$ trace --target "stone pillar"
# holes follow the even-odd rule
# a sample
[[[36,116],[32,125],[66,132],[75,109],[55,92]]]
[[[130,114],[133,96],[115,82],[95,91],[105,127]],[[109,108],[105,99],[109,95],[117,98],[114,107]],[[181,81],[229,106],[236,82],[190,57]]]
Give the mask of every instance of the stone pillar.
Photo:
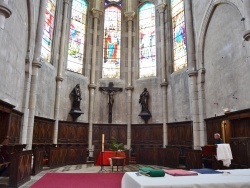
[[[250,41],[250,1],[248,0],[243,0],[243,2],[245,10],[245,15],[246,25],[246,29],[243,35],[243,37],[246,41]]]
[[[60,108],[61,90],[63,78],[63,66],[65,58],[65,52],[66,46],[65,44],[67,35],[68,15],[69,4],[69,0],[64,0],[63,3],[63,19],[61,36],[60,40],[59,59],[57,68],[56,85],[55,103],[54,112],[54,116],[55,122],[53,136],[53,144],[57,144],[58,134],[58,130],[59,114]]]
[[[91,71],[89,88],[89,123],[88,144],[88,148],[89,150],[93,150],[94,149],[92,145],[93,129],[93,118],[94,110],[93,112],[94,106],[94,101],[96,85],[95,76],[96,70],[95,72],[96,56],[97,37],[98,21],[99,17],[104,13],[101,10],[94,8],[93,7],[92,12],[94,19],[93,38],[92,52]],[[99,1],[101,0],[97,0],[96,3]],[[98,5],[97,7],[99,7]]]
[[[128,60],[127,58],[128,64],[128,77],[126,90],[127,90],[127,129],[127,149],[130,149],[131,147],[131,132],[132,114],[132,91],[134,87],[132,85],[132,46],[132,28],[133,20],[136,12],[130,11],[124,13],[128,21]],[[131,0],[129,0],[130,3],[128,3],[128,10],[130,10],[132,9],[131,4]]]
[[[0,28],[3,29],[4,29],[5,23],[6,18],[9,18],[12,13],[9,7],[8,6],[8,0],[0,0]]]
[[[156,8],[159,13],[160,17],[160,30],[161,52],[161,78],[162,84],[161,82],[162,93],[163,107],[162,105],[163,112],[162,110],[163,130],[163,147],[165,148],[168,143],[167,138],[167,119],[168,115],[167,108],[167,91],[168,83],[167,78],[166,63],[166,56],[165,35],[165,16],[166,4],[164,3],[159,3]]]
[[[31,84],[30,89],[29,107],[29,111],[28,124],[27,130],[23,131],[27,134],[27,143],[26,141],[27,146],[26,149],[30,150],[32,147],[33,134],[34,124],[34,119],[35,111],[37,96],[37,87],[38,75],[39,69],[42,65],[40,61],[40,57],[41,51],[42,41],[43,31],[45,19],[45,13],[47,2],[47,0],[41,0],[40,3],[39,16],[38,20],[36,37],[36,41],[32,66]]]
[[[22,107],[22,112],[24,113],[23,118],[23,124],[20,138],[19,143],[24,144],[26,144],[27,136],[27,132],[29,113],[29,106],[30,88],[31,82],[32,66],[32,62],[34,55],[34,50],[36,38],[35,37],[36,32],[36,28],[34,12],[34,5],[33,0],[27,0],[29,1],[28,5],[29,3],[29,23],[28,21],[29,27],[28,47],[27,49],[25,61],[25,76],[24,91]]]
[[[194,32],[193,30],[192,11],[192,7],[191,0],[185,0],[184,3],[185,14],[187,43],[187,50],[188,64],[188,68],[190,99],[190,105],[191,117],[193,121],[193,148],[195,149],[199,149],[201,148],[199,147],[204,145],[204,141],[200,138],[204,139],[204,129],[201,125],[199,121],[198,95],[197,80],[198,73],[196,69],[195,50]]]

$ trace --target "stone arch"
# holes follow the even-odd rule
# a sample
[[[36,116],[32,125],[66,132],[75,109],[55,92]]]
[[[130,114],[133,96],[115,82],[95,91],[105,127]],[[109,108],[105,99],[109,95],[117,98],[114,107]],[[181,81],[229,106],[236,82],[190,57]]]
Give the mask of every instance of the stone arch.
[[[207,9],[202,22],[200,31],[198,36],[198,40],[196,53],[197,59],[197,65],[196,65],[198,70],[204,68],[204,46],[206,35],[207,29],[209,25],[211,19],[213,15],[215,9],[218,5],[223,4],[229,4],[233,6],[241,15],[244,15],[244,10],[243,3],[236,0],[212,0]],[[245,25],[244,26],[245,28]]]

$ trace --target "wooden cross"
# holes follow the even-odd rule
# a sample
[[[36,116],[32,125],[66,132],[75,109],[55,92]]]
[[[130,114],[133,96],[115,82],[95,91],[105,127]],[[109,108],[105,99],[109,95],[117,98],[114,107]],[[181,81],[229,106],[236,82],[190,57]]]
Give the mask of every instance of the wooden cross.
[[[107,87],[99,87],[99,90],[105,93],[107,93],[108,97],[109,113],[108,119],[108,123],[112,123],[112,109],[114,101],[114,96],[117,92],[121,92],[122,90],[122,88],[114,87],[112,86],[114,85],[113,82],[109,82],[109,86]]]

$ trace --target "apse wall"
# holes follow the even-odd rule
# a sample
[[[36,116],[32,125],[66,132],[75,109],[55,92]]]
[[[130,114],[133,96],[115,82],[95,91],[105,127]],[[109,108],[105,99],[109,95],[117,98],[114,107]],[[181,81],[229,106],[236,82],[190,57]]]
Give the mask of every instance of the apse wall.
[[[231,4],[219,4],[215,9],[208,25],[206,35],[204,41],[204,67],[206,71],[205,76],[205,89],[206,117],[212,117],[225,114],[223,110],[227,108],[231,111],[236,111],[249,108],[250,95],[246,95],[250,90],[247,86],[250,79],[250,75],[249,72],[250,68],[247,56],[247,51],[249,51],[249,45],[243,41],[242,35],[244,31],[244,25],[241,20],[243,16],[242,16],[237,7]]]
[[[0,30],[0,62],[1,66],[0,73],[0,99],[1,99],[15,106],[17,110],[21,111],[22,107],[24,89],[25,71],[25,59],[27,50],[28,40],[28,15],[27,6],[26,2],[20,1],[9,1],[9,7],[12,12],[11,16],[5,20],[4,28]]]

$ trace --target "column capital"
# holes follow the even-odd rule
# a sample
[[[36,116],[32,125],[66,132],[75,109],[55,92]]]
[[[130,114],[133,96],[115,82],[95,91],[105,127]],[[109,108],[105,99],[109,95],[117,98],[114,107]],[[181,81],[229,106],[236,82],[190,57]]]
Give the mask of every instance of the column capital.
[[[128,21],[133,21],[135,14],[135,12],[133,11],[127,11],[129,12],[124,12],[124,14]]]
[[[5,3],[0,1],[0,12],[4,14],[5,18],[9,18],[12,13],[9,7],[8,8],[8,4]]]
[[[63,0],[64,4],[69,4],[71,0],[64,0],[64,2]]]
[[[91,10],[94,17],[95,18],[99,19],[99,17],[103,15],[103,11],[100,10],[95,8],[91,8],[93,9]]]
[[[156,10],[160,13],[164,13],[166,9],[167,5],[168,4],[161,2],[163,3],[161,3],[156,6]]]

